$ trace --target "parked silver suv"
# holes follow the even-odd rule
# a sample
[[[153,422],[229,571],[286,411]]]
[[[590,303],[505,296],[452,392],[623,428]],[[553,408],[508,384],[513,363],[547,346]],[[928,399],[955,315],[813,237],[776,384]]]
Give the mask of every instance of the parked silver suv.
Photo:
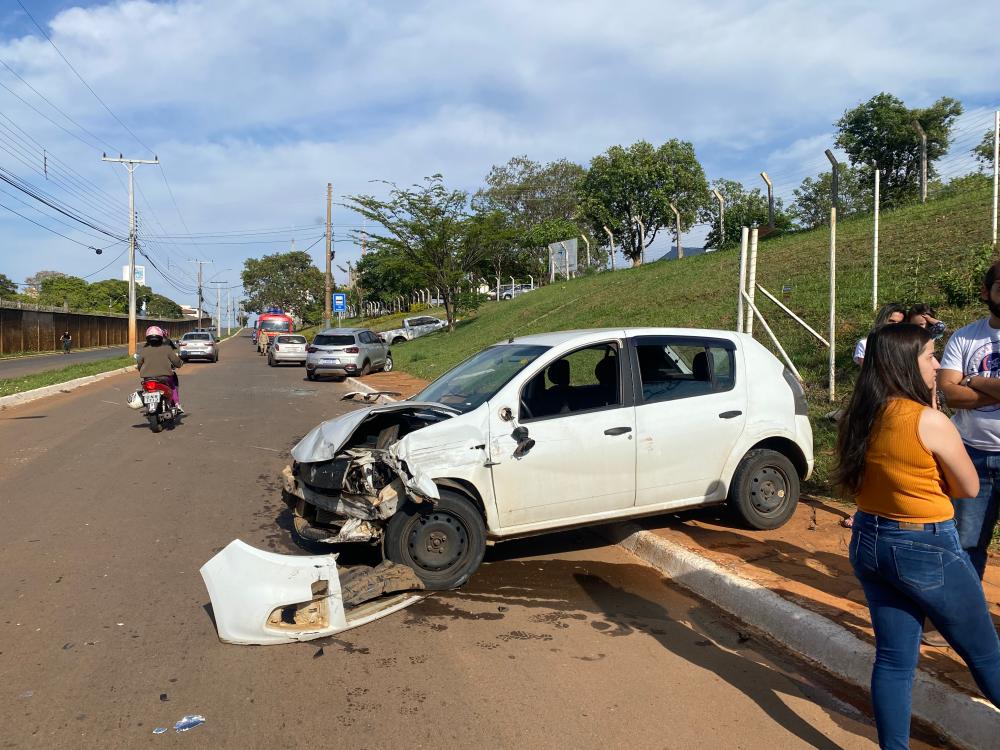
[[[306,368],[307,379],[314,380],[320,375],[329,374],[341,380],[350,375],[366,375],[374,371],[391,371],[393,366],[390,348],[374,333],[368,329],[333,328],[318,332],[307,349]]]

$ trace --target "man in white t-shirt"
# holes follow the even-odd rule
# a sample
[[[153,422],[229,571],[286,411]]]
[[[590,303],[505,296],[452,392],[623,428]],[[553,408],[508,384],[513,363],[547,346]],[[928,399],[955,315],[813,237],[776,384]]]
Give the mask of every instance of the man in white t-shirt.
[[[953,421],[979,474],[981,492],[974,498],[953,498],[956,525],[961,545],[967,552],[981,579],[985,570],[987,551],[997,519],[1000,496],[1000,260],[992,265],[985,275],[981,296],[990,311],[989,317],[978,320],[956,331],[946,344],[938,376],[938,385],[948,404],[955,412]]]

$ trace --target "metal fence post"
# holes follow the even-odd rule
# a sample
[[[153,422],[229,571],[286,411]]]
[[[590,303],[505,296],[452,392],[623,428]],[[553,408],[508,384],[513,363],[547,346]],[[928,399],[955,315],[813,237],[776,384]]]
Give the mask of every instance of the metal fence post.
[[[741,232],[741,246],[739,268],[739,289],[737,297],[738,302],[737,307],[737,311],[736,332],[743,332],[744,314],[744,294],[746,290],[746,271],[749,229],[746,227],[742,227]]]
[[[750,237],[750,241],[749,264],[746,283],[746,289],[748,300],[750,304],[746,312],[746,321],[744,329],[747,334],[752,335],[754,319],[753,314],[753,306],[755,297],[758,242],[758,227],[754,226],[751,230]]]
[[[825,153],[832,166],[832,198],[830,216],[830,234],[829,267],[830,284],[829,291],[829,344],[830,344],[828,365],[829,391],[829,398],[831,402],[835,401],[835,371],[836,349],[835,335],[836,313],[836,222],[838,205],[839,171],[839,165],[831,150],[827,149]]]
[[[874,173],[874,217],[873,240],[873,287],[872,292],[873,310],[877,310],[878,306],[878,280],[879,258],[879,228],[880,206],[880,171],[876,165],[872,165],[875,166]]]
[[[997,244],[998,232],[998,174],[998,162],[1000,162],[1000,111],[996,111],[994,121],[993,175],[992,237],[992,243],[995,249]]]
[[[609,253],[610,257],[611,270],[614,271],[616,270],[615,265],[615,251],[614,240],[613,235],[610,229],[605,225],[603,225],[603,229],[607,234],[609,239],[610,249]]]
[[[773,187],[772,182],[766,172],[762,171],[760,174],[766,184],[768,192],[768,227],[772,232],[775,228],[775,219]],[[752,294],[752,290],[750,290],[751,296]]]

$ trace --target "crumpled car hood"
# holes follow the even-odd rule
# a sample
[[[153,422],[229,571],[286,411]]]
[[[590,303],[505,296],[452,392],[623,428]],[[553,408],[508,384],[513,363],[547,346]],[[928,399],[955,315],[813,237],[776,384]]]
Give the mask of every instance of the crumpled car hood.
[[[451,417],[461,413],[457,410],[436,402],[416,402],[404,401],[395,403],[362,408],[324,422],[317,426],[306,435],[293,447],[291,454],[294,459],[301,463],[317,462],[333,459],[338,451],[344,446],[358,428],[366,419],[375,414],[412,410],[424,410],[437,412],[446,417]]]

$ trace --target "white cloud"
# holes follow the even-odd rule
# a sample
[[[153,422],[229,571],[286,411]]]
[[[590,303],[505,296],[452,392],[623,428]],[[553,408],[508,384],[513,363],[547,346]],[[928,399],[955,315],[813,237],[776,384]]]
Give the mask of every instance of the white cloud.
[[[337,195],[372,189],[371,177],[407,183],[439,171],[454,185],[473,188],[491,165],[523,152],[541,161],[565,157],[584,163],[613,144],[680,137],[694,142],[710,176],[740,176],[751,185],[762,168],[790,184],[825,167],[822,152],[832,141],[833,123],[843,110],[884,89],[917,106],[947,94],[987,107],[994,104],[1000,63],[987,36],[968,32],[994,26],[995,10],[989,2],[962,3],[941,14],[932,2],[772,2],[652,3],[630,0],[591,2],[414,2],[380,3],[243,0],[129,1],[67,9],[45,22],[56,44],[108,104],[164,161],[174,192],[192,231],[311,224],[322,215],[326,181],[333,179]],[[87,92],[46,41],[36,34],[0,39],[0,56],[52,101],[118,150],[147,155]],[[94,153],[0,90],[0,108],[42,144],[124,203],[121,186]],[[24,257],[4,257],[4,273],[22,278],[42,265],[61,264],[80,273],[98,266],[88,251],[45,236],[23,222],[0,217],[0,223]],[[171,234],[183,231],[158,173],[140,168],[137,176],[159,219]],[[213,247],[222,267],[240,265],[242,257],[261,248]],[[0,80],[72,130],[77,131],[5,73]],[[27,168],[0,150],[0,165],[28,175]]]

